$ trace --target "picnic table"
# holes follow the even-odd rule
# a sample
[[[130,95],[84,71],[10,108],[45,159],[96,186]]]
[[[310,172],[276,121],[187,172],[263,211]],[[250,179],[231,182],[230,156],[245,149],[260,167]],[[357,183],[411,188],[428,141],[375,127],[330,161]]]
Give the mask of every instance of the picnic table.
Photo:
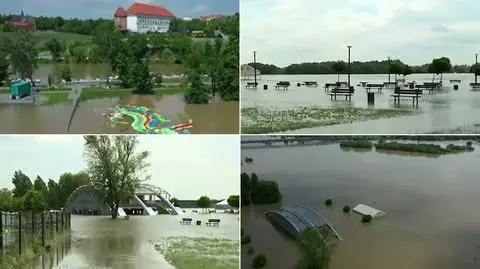
[[[221,219],[209,219],[205,224],[208,226],[219,226],[220,220]]]
[[[330,93],[327,94],[330,95],[331,99],[332,100],[336,100],[337,95],[344,96],[345,96],[345,100],[347,100],[351,101],[351,98],[354,92],[354,87],[352,86],[348,87],[339,87],[332,89]]]
[[[244,87],[247,89],[257,89],[258,83],[259,82],[247,82],[246,86]]]
[[[290,87],[290,82],[288,81],[281,81],[277,83],[276,82],[275,88],[276,90],[280,90],[280,89],[284,90],[288,90],[289,85]]]
[[[316,81],[304,81],[303,84],[304,85],[308,87],[318,87],[318,85]]]

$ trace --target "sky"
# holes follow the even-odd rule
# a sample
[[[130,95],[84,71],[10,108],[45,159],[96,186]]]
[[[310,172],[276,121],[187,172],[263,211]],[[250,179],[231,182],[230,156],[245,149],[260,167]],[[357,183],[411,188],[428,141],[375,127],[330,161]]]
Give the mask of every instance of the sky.
[[[240,139],[238,135],[219,135],[161,136],[143,135],[138,138],[140,143],[137,151],[148,150],[151,154],[148,160],[151,165],[147,171],[151,176],[149,183],[164,189],[173,196],[183,200],[197,199],[204,194],[213,199],[224,199],[231,195],[240,193]],[[0,188],[13,188],[11,181],[15,171],[20,170],[33,180],[39,175],[45,182],[50,178],[58,182],[59,176],[66,172],[76,173],[86,168],[86,164],[83,154],[83,137],[78,135],[46,135],[24,136],[16,135],[14,136],[0,136],[0,151],[3,157],[0,166],[2,173],[0,180]]]
[[[476,0],[316,0],[242,0],[240,9],[241,55],[241,63],[253,62],[253,51],[257,51],[257,62],[273,64],[283,67],[293,63],[308,62],[319,62],[329,60],[348,60],[347,45],[351,45],[351,61],[386,60],[389,56],[393,59],[401,59],[405,64],[418,65],[431,62],[433,58],[448,56],[453,64],[474,64],[476,53],[480,51],[480,21],[478,13],[480,9],[480,1]]]
[[[66,18],[113,18],[113,15],[118,7],[123,7],[127,9],[135,2],[140,2],[153,4],[163,6],[172,12],[175,16],[180,18],[205,16],[215,14],[222,14],[229,15],[239,11],[239,0],[136,0],[61,0],[0,0],[0,13],[13,13],[18,14],[23,10],[25,14],[36,16],[60,16]]]

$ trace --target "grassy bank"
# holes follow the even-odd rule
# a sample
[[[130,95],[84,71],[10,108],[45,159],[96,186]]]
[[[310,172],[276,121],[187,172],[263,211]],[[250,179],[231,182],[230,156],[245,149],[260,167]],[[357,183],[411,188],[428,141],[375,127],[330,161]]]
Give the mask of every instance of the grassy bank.
[[[387,150],[407,152],[422,153],[441,155],[444,154],[450,154],[466,152],[475,151],[470,141],[465,145],[458,145],[450,144],[445,147],[437,144],[415,143],[386,142],[380,142],[374,145],[377,150]]]
[[[371,149],[373,147],[373,143],[367,140],[347,140],[340,142],[340,147],[355,148]]]
[[[375,109],[355,108],[351,107],[345,108],[298,107],[286,110],[277,110],[260,107],[241,108],[242,118],[242,133],[251,134],[270,133],[322,126],[342,124],[383,118],[389,118],[407,115],[411,115],[413,112],[408,110],[392,109]]]
[[[239,266],[239,246],[238,241],[224,240],[220,239],[198,238],[176,237],[169,237],[161,244],[156,244],[155,249],[161,253],[169,263],[173,265],[177,268],[186,269],[208,268],[211,269],[237,269]]]

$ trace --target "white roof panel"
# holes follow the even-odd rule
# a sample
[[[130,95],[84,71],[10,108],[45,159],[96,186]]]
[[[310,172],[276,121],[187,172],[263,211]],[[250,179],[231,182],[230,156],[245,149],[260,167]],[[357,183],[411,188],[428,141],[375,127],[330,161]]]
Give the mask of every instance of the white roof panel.
[[[353,208],[353,211],[363,215],[370,215],[374,218],[378,217],[383,216],[386,214],[385,212],[371,207],[363,204],[359,204]]]

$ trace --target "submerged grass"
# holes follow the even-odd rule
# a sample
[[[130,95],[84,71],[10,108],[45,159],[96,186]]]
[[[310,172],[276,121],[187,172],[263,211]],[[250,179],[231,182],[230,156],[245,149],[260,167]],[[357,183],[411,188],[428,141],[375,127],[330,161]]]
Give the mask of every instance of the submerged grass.
[[[177,237],[168,237],[164,242],[155,245],[155,249],[163,255],[167,261],[179,269],[235,269],[239,268],[239,243],[240,242],[222,239],[199,238]]]
[[[83,101],[95,99],[111,98],[118,97],[127,97],[133,95],[132,89],[108,89],[97,87],[93,87],[91,88],[87,88],[83,89],[80,97],[80,101]],[[168,87],[163,88],[153,88],[153,94],[158,96],[184,93],[186,89],[179,87]]]
[[[383,118],[390,118],[414,114],[413,111],[398,109],[381,109],[361,108],[347,107],[333,108],[311,107],[300,107],[284,110],[264,108],[265,107],[250,107],[241,109],[242,119],[242,133],[251,134],[270,133],[322,126],[342,124]]]

